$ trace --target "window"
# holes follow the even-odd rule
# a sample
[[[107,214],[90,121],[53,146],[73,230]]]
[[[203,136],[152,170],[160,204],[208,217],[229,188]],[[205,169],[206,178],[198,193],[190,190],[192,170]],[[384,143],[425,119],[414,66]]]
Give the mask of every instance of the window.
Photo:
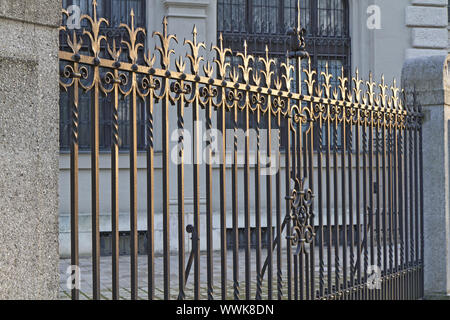
[[[218,35],[223,34],[224,46],[231,48],[234,52],[238,51],[242,52],[244,40],[248,41],[248,50],[250,54],[260,56],[265,54],[265,46],[268,46],[270,56],[277,61],[284,61],[290,44],[290,38],[286,34],[289,29],[297,26],[297,0],[218,0]],[[329,71],[333,76],[332,81],[336,82],[342,67],[346,75],[351,75],[351,42],[349,34],[349,14],[348,0],[300,0],[300,17],[302,27],[306,28],[306,49],[310,54],[313,67],[317,70],[319,75],[321,71],[325,71],[325,66],[328,62]],[[239,63],[239,59],[233,59],[232,62]],[[321,82],[322,78],[318,76],[317,81]],[[303,90],[306,91],[306,85],[304,84]],[[303,60],[304,68],[307,62]],[[338,142],[341,144],[341,137]]]
[[[264,54],[265,46],[268,45],[271,57],[284,59],[286,52],[289,48],[289,38],[286,34],[289,29],[297,25],[297,0],[218,0],[218,34],[222,33],[224,38],[224,45],[235,51],[243,51],[243,41],[247,40],[250,53],[256,55]],[[307,31],[306,37],[307,49],[311,56],[313,64],[317,68],[320,60],[339,60],[346,70],[350,70],[350,48],[348,0],[301,0],[301,24]]]
[[[99,17],[105,17],[110,23],[109,27],[103,26],[101,32],[108,34],[108,39],[116,39],[116,43],[119,43],[120,38],[128,36],[123,30],[119,29],[120,23],[131,23],[129,14],[132,8],[135,13],[135,21],[138,26],[145,27],[146,19],[145,0],[97,0],[97,11]],[[90,132],[91,122],[90,118],[91,102],[91,93],[83,93],[80,89],[79,114],[79,146],[80,150],[86,150],[90,148],[91,144]],[[104,97],[100,100],[99,114],[100,118],[100,150],[110,150],[111,145],[112,125],[111,111],[112,109],[112,96]],[[60,96],[60,148],[64,151],[70,148],[71,115],[69,101],[69,93],[62,92]],[[124,150],[129,148],[129,97],[123,100],[119,98],[119,148]],[[145,149],[145,104],[139,100],[137,113],[138,121],[138,147],[141,151]],[[63,0],[63,7],[67,8],[71,5],[75,5],[79,6],[82,14],[88,14],[92,15],[92,0]],[[66,36],[60,36],[60,50],[67,50],[67,40]],[[84,20],[81,25],[82,29],[77,31],[78,35],[81,37],[83,28],[88,28],[91,26]],[[88,50],[88,45],[89,41],[85,36],[83,39],[84,46],[82,50]],[[145,36],[141,36],[138,41],[145,43]],[[124,45],[123,50],[128,50]]]

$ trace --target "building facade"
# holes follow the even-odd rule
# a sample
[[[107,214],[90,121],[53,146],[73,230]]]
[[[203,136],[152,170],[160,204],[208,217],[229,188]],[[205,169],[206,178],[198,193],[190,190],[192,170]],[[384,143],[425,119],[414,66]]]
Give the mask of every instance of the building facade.
[[[314,66],[319,71],[328,66],[332,74],[339,75],[342,68],[348,77],[354,75],[357,67],[361,78],[368,79],[371,71],[375,79],[380,79],[383,74],[388,83],[395,77],[399,82],[404,60],[415,57],[446,54],[449,50],[448,2],[444,0],[301,0],[300,20],[306,31],[307,48]],[[284,58],[289,46],[289,38],[285,33],[297,23],[296,0],[271,1],[255,0],[157,0],[153,1],[135,0],[98,1],[100,14],[107,17],[111,22],[108,32],[121,34],[118,27],[120,21],[128,22],[130,9],[134,10],[137,24],[148,29],[146,38],[142,40],[148,49],[154,48],[156,42],[151,33],[162,28],[161,22],[164,16],[168,18],[169,32],[177,35],[179,42],[173,46],[178,57],[187,52],[182,40],[192,38],[192,26],[196,25],[199,41],[204,41],[207,47],[216,44],[222,35],[226,45],[235,51],[242,51],[246,39],[248,51],[256,55],[264,54],[266,44],[270,53],[275,59]],[[59,185],[60,207],[60,254],[64,257],[70,256],[70,157],[68,152],[69,140],[69,116],[63,107],[68,98],[61,95],[60,141],[60,168]],[[110,152],[111,134],[111,119],[107,117],[108,97],[102,104],[105,116],[101,117],[100,192],[100,229],[104,245],[103,253],[108,254],[108,239],[111,228]],[[90,155],[81,151],[79,163],[80,194],[79,212],[80,254],[89,255],[91,251]],[[129,230],[129,167],[126,102],[123,101],[123,114],[119,114],[121,127],[125,128],[121,134],[120,173],[120,229],[123,241],[123,254],[127,249],[127,234]],[[138,115],[141,125],[138,143],[142,150],[138,155],[138,229],[146,231],[146,197],[145,112],[142,104],[142,112]],[[84,97],[80,110],[80,147],[89,150],[89,95]],[[161,233],[155,235],[157,252],[162,249],[162,215],[161,203],[155,203],[155,226]],[[177,210],[177,187],[176,165],[172,165],[170,178],[171,192],[171,213]],[[83,13],[89,13],[93,4],[88,0],[64,0],[63,6],[77,5]],[[185,203],[187,224],[192,223],[193,195],[186,187]],[[213,199],[214,219],[217,223],[214,234],[214,243],[219,244],[219,196]],[[162,181],[162,165],[161,154],[155,153],[155,181]],[[191,185],[190,169],[186,169],[185,186]],[[161,139],[156,132],[156,150],[161,149]],[[177,225],[175,214],[170,228],[176,231]],[[155,132],[161,131],[161,124],[155,120]],[[161,190],[156,189],[155,199],[161,199]],[[169,123],[172,128],[176,129],[176,117]],[[219,190],[217,176],[212,190]],[[207,199],[201,198],[202,213]],[[227,198],[231,199],[231,189],[227,189]],[[239,207],[243,210],[243,200],[239,199]],[[176,136],[171,143],[172,147],[176,146]],[[186,124],[193,121],[187,117]],[[155,119],[160,119],[156,110]],[[214,174],[218,176],[218,167]],[[263,184],[261,192],[265,194]],[[285,166],[281,163],[281,171]]]

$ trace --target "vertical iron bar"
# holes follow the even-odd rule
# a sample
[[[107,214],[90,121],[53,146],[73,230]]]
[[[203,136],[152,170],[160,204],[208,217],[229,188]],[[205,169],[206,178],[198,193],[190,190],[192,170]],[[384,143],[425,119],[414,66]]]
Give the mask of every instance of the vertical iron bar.
[[[394,229],[393,236],[393,242],[394,252],[394,265],[391,271],[394,275],[394,280],[393,299],[398,300],[400,299],[399,292],[399,280],[398,276],[399,268],[399,245],[398,241],[399,235],[399,213],[399,188],[400,190],[399,181],[399,140],[398,138],[399,118],[400,117],[396,116],[394,125],[392,123],[393,144],[393,175],[392,179],[393,187],[393,208],[391,212],[392,225]]]
[[[137,109],[137,84],[136,73],[132,71],[132,89],[129,114],[130,122],[130,217],[131,239],[131,299],[135,301],[138,297],[138,241],[137,218]]]
[[[408,215],[409,211],[408,194],[408,150],[408,130],[409,126],[408,119],[406,119],[404,135],[404,203],[405,201],[404,210],[404,233],[405,253],[404,276],[404,286],[405,290],[404,297],[405,299],[409,299],[409,293],[407,289],[408,285],[408,275],[407,271],[410,265],[409,258],[409,219]]]
[[[226,209],[226,142],[226,92],[224,86],[221,93],[223,101],[218,117],[218,128],[222,135],[220,155],[221,155],[220,162],[220,206],[221,250],[221,296],[222,300],[226,300],[227,296],[227,239],[226,228],[227,230],[226,217],[227,214]]]
[[[147,118],[147,196],[147,246],[148,280],[148,296],[149,300],[154,300],[155,296],[155,279],[154,256],[154,243],[155,245],[154,236],[154,120],[153,116],[154,102],[154,89],[152,88],[153,78],[150,76],[150,81],[151,85],[149,91],[148,109]]]
[[[374,208],[373,212],[377,215],[375,215],[376,223],[376,230],[374,227],[374,235],[376,238],[376,266],[381,269],[382,265],[382,257],[381,234],[381,226],[382,228],[381,219],[382,212],[381,201],[381,190],[382,190],[380,185],[382,180],[380,175],[382,174],[381,169],[383,161],[382,139],[384,138],[383,133],[383,128],[381,131],[379,126],[383,126],[379,117],[381,116],[377,113],[376,124],[376,135],[375,139],[376,149],[376,185],[375,189],[376,195],[376,211]],[[381,296],[381,291],[377,289],[373,290],[375,300],[380,300]],[[383,189],[385,187],[383,183]],[[382,158],[380,162],[380,157]]]
[[[213,223],[212,192],[212,148],[211,150],[212,138],[211,134],[212,126],[212,98],[211,96],[206,106],[206,125],[207,143],[206,166],[206,197],[207,207],[206,218],[207,252],[207,288],[208,300],[213,300],[213,233]],[[211,92],[212,88],[210,85],[207,92]]]
[[[404,123],[403,119],[399,125],[398,140],[399,155],[398,164],[398,194],[399,198],[398,201],[398,216],[399,242],[400,240],[399,247],[400,254],[399,259],[399,288],[399,299],[402,300],[404,299],[403,280],[403,272],[405,265],[404,242],[404,200],[403,202],[404,194],[403,190],[404,185],[403,184],[404,148],[403,139],[404,127]]]
[[[370,247],[370,262],[373,267],[375,265],[374,244],[375,235],[374,234],[375,227],[374,224],[374,192],[373,167],[374,149],[373,147],[374,141],[373,137],[374,133],[374,114],[373,110],[370,114],[369,139],[369,169],[368,167],[369,173],[369,209],[368,211],[369,217]],[[373,291],[368,291],[368,299],[374,298]],[[366,282],[369,279],[365,278]],[[378,136],[378,129],[377,134]]]
[[[350,234],[349,236],[350,246],[349,251],[350,279],[346,288],[350,287],[350,294],[349,299],[353,300],[359,298],[354,293],[355,281],[355,277],[357,274],[354,256],[355,253],[355,223],[353,201],[354,190],[353,173],[353,127],[354,121],[353,114],[350,110],[350,119],[348,123],[349,126],[348,131],[347,145],[348,167],[349,168],[348,181],[349,196],[348,200],[349,206],[349,230]],[[357,155],[356,162],[357,171],[356,175],[357,183],[356,182],[357,188],[359,187],[358,182],[359,176],[358,172],[359,168],[359,157],[358,155],[359,151],[358,147],[360,142],[358,140],[356,153]],[[359,206],[359,190],[356,191],[357,202],[357,206]],[[359,213],[358,207],[356,212]],[[359,238],[357,235],[356,239],[359,240]],[[356,218],[356,219],[358,223],[358,218]],[[357,130],[357,135],[359,132]],[[359,242],[357,242],[359,247]]]
[[[347,109],[343,108],[342,113],[342,117],[341,126],[342,130],[341,134],[342,138],[341,139],[342,143],[341,150],[341,179],[342,187],[341,191],[342,201],[342,236],[343,234],[342,243],[342,263],[343,273],[342,284],[342,288],[344,300],[348,298],[347,294],[348,282],[348,259],[347,255],[348,247],[348,237],[347,212],[346,197],[348,192],[349,196],[353,191],[349,188],[347,192],[346,183],[346,171],[348,170],[349,177],[351,177],[352,166],[350,166],[351,162],[351,158],[348,167],[346,167],[347,139],[347,127],[346,110]],[[351,209],[351,204],[349,201],[349,206]],[[350,223],[350,229],[352,226]],[[339,232],[338,235],[339,238]]]
[[[78,225],[79,205],[79,164],[78,160],[79,156],[79,80],[75,77],[72,89],[72,93],[71,118],[72,122],[71,133],[71,143],[70,166],[70,179],[71,183],[70,186],[71,208],[71,265],[79,267],[79,237],[78,233],[79,229]],[[72,290],[72,300],[79,300],[79,289],[75,285]],[[74,62],[73,67],[74,71],[78,73],[78,63]]]
[[[200,227],[200,192],[199,185],[200,181],[199,170],[199,165],[201,158],[199,147],[201,138],[199,135],[199,110],[200,106],[199,97],[199,85],[197,81],[194,84],[195,99],[193,107],[193,128],[194,148],[193,183],[194,205],[194,227],[195,231],[193,234],[195,237],[194,241],[196,242],[194,256],[194,299],[199,301],[200,297]]]
[[[247,301],[251,299],[251,242],[250,209],[250,158],[249,151],[250,153],[249,121],[250,123],[249,115],[250,117],[249,109],[248,92],[247,94],[245,112],[245,159],[244,182],[244,195],[245,217],[246,240],[245,253],[245,277],[246,297]]]
[[[256,115],[256,137],[257,141],[256,148],[257,146],[256,155],[255,182],[255,214],[256,236],[256,272],[257,278],[256,299],[261,301],[262,297],[262,278],[261,271],[262,273],[261,264],[261,219],[260,196],[260,133],[260,106],[259,104],[255,107],[257,108]]]
[[[387,282],[388,268],[387,235],[388,231],[387,227],[388,213],[388,198],[387,194],[391,187],[388,185],[387,170],[387,159],[388,155],[387,144],[386,140],[388,139],[386,131],[387,124],[386,121],[387,114],[385,112],[383,115],[382,132],[382,161],[383,173],[382,171],[383,190],[382,188],[383,193],[382,197],[383,201],[383,210],[382,221],[383,225],[381,227],[383,232],[379,232],[382,237],[383,245],[383,271],[382,273],[384,277],[382,284],[383,289],[381,293],[381,299],[383,300],[387,298]]]
[[[393,209],[394,203],[394,192],[393,188],[395,187],[393,184],[393,168],[392,166],[395,159],[393,159],[393,143],[392,126],[392,122],[389,118],[388,129],[389,127],[388,138],[388,196],[388,212],[387,216],[388,220],[388,234],[389,238],[388,241],[389,257],[388,286],[388,294],[386,299],[393,299],[393,295],[392,288],[393,290],[392,276],[394,272],[394,254],[393,241],[394,223],[393,219],[394,207]]]
[[[93,274],[93,300],[100,300],[100,243],[99,220],[99,97],[99,85],[100,79],[99,68],[96,64],[94,67],[94,85],[92,95],[93,105],[91,109],[91,201],[92,233],[92,252]]]
[[[112,296],[113,300],[119,300],[119,203],[118,205],[119,197],[118,181],[119,175],[119,124],[118,120],[119,92],[119,88],[118,84],[114,84],[114,104],[112,108],[112,133],[111,156],[111,206],[112,210],[111,214],[112,234]],[[114,77],[117,81],[119,75],[117,68],[114,72]]]
[[[323,180],[322,176],[323,148],[323,120],[322,111],[319,114],[318,142],[317,166],[318,166],[318,205],[319,227],[319,297],[323,298],[325,294],[325,282],[324,280],[325,276],[324,247],[324,243],[325,237],[324,232],[324,228],[323,197]]]
[[[310,137],[309,145],[309,173],[308,171],[309,179],[309,187],[314,193],[314,130],[314,126],[315,122],[313,117],[314,111],[313,103],[312,105],[311,103],[310,112],[311,119],[309,119],[310,123],[309,133]],[[314,236],[310,245],[310,278],[311,282],[310,291],[310,298],[314,301],[316,297],[315,280],[315,236]],[[315,224],[315,215],[313,214],[311,217],[310,225],[313,227],[314,233],[316,233]],[[311,211],[314,213],[314,201],[312,201],[311,207]]]
[[[233,119],[233,127],[234,139],[233,156],[232,179],[232,194],[233,236],[233,277],[234,297],[235,301],[240,299],[239,269],[239,230],[238,226],[239,222],[238,213],[238,149],[238,103],[239,102],[235,101],[233,107],[234,116]],[[237,89],[235,93],[237,97]]]
[[[338,184],[339,186],[338,177],[338,169],[339,165],[338,160],[338,154],[339,150],[338,145],[338,140],[339,116],[336,111],[335,115],[334,123],[333,142],[334,146],[333,159],[333,179],[334,193],[333,191],[334,198],[333,202],[334,206],[334,230],[335,240],[334,244],[335,280],[335,293],[336,299],[339,299],[341,287],[341,276],[339,250],[340,252],[340,227],[338,201]]]
[[[169,92],[170,82],[168,77],[164,79],[165,83],[164,87],[165,93],[162,108],[162,142],[163,152],[162,156],[163,162],[163,255],[164,253],[163,262],[164,284],[164,300],[170,300],[170,225],[169,218],[170,220],[169,198],[170,194],[169,183],[169,151],[170,153],[169,144],[169,106],[170,102],[169,97]]]
[[[276,232],[277,238],[276,242],[277,248],[277,299],[282,301],[283,295],[283,282],[282,275],[283,277],[282,266],[282,255],[281,240],[282,228],[281,205],[281,170],[279,167],[276,174]],[[282,138],[281,135],[281,127],[279,124],[278,137],[278,142],[277,161],[281,168],[281,153],[280,151]],[[288,111],[290,107],[290,100],[288,100]],[[286,144],[285,148],[285,152],[287,152],[287,148],[290,148]],[[284,121],[287,120],[283,118]],[[280,119],[279,122],[280,125]]]
[[[286,255],[287,260],[286,264],[287,272],[287,282],[288,300],[292,300],[292,257],[290,240],[289,239],[291,235],[291,226],[290,219],[289,215],[291,211],[291,201],[289,198],[291,195],[291,185],[290,187],[291,179],[291,134],[292,112],[292,108],[289,108],[286,128],[285,135],[286,139],[285,162],[285,191],[287,195],[286,198],[286,220],[287,218],[286,235],[287,240],[286,243],[286,248],[287,252]],[[255,188],[258,188],[257,184]]]
[[[359,110],[356,110],[357,114],[356,119],[356,148],[355,152],[356,158],[355,162],[356,162],[356,215],[356,239],[357,249],[356,247],[357,263],[356,268],[357,276],[356,285],[360,286],[362,282],[361,264],[362,256],[361,222],[361,185],[360,187],[361,179],[361,125],[362,127],[361,118],[361,114]],[[360,300],[363,298],[361,290],[357,291],[356,299]],[[363,152],[363,157],[365,160],[365,155]],[[364,200],[366,195],[363,195]],[[348,157],[351,158],[351,155]],[[365,173],[365,167],[364,170]]]
[[[184,178],[185,180],[184,157],[184,136],[185,124],[184,119],[185,97],[182,92],[179,98],[177,111],[179,136],[178,137],[178,162],[177,170],[178,192],[178,255],[179,289],[179,300],[185,300],[185,287],[186,283],[185,274],[185,207],[184,203],[185,197]],[[180,81],[181,92],[184,90],[184,82]]]
[[[272,169],[272,158],[271,160],[272,152],[272,138],[271,134],[272,126],[272,104],[270,96],[268,100],[267,119],[267,155],[266,176],[266,199],[267,221],[266,236],[267,244],[268,266],[267,272],[268,292],[268,300],[272,300],[272,295],[273,265],[273,249],[272,245],[273,241],[272,218],[272,176],[270,172]]]
[[[327,241],[328,239],[327,248],[327,271],[328,291],[328,295],[332,294],[333,290],[332,283],[332,245],[333,241],[332,236],[331,206],[331,188],[330,171],[331,135],[330,129],[331,127],[331,109],[329,104],[327,104],[327,114],[326,118],[327,122],[326,128],[327,132],[326,163],[326,197],[327,209],[326,213],[327,219],[327,235],[328,233]]]

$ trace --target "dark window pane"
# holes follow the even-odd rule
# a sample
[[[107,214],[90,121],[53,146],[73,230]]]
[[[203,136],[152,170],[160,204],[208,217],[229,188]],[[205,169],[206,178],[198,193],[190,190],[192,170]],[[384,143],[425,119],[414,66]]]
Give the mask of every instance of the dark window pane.
[[[254,0],[242,1],[218,0],[218,34],[223,33],[224,46],[232,49],[234,53],[243,51],[243,41],[248,40],[248,53],[258,56],[265,55],[265,47],[268,46],[270,57],[275,60],[277,65],[274,69],[276,73],[280,68],[279,63],[286,60],[286,53],[289,49],[290,38],[286,35],[287,30],[298,26],[297,0]],[[328,71],[333,75],[332,84],[336,84],[343,68],[345,76],[350,74],[350,46],[348,8],[348,0],[300,0],[300,24],[307,30],[306,37],[307,50],[310,54],[313,68],[318,70],[317,83],[321,84],[323,80],[320,74],[328,63]],[[240,22],[244,17],[252,23],[245,28],[239,28]],[[230,59],[233,67],[237,67],[242,62],[234,56]],[[297,88],[297,73],[293,73],[292,89]],[[339,148],[341,144],[341,128],[337,130],[337,142]],[[335,139],[334,128],[330,128],[333,138],[330,142],[333,148]],[[231,115],[227,119],[227,125],[230,129],[233,124]],[[308,63],[305,58],[302,62],[302,68],[306,68]],[[307,91],[306,83],[302,83],[302,93]],[[256,63],[251,67],[255,70],[261,67]],[[243,124],[243,120],[239,119],[238,124]],[[253,127],[255,121],[251,121]]]
[[[120,23],[124,23],[131,24],[130,12],[133,8],[135,15],[135,23],[139,26],[145,26],[146,21],[145,0],[97,0],[97,12],[99,17],[105,17],[110,23],[109,27],[103,27],[101,32],[107,34],[109,38],[114,38],[119,37],[124,32],[119,30]],[[89,149],[91,144],[91,134],[90,136],[91,124],[90,113],[92,102],[91,93],[83,93],[80,89],[79,116],[79,146],[80,150]],[[100,148],[103,150],[109,150],[112,142],[112,96],[102,97],[99,102],[100,142]],[[71,114],[71,104],[70,93],[61,92],[60,108],[60,146],[61,150],[68,150],[70,146]],[[128,149],[130,144],[129,137],[129,99],[125,99],[124,101],[120,100],[119,113],[119,147],[122,149]],[[145,149],[145,105],[139,101],[137,114],[138,126],[138,147],[141,151]],[[72,5],[80,6],[81,14],[86,14],[93,15],[92,0],[63,0],[63,7],[66,8]],[[66,50],[67,45],[63,37],[60,44],[61,50]],[[86,45],[82,50],[82,54],[90,54]],[[90,26],[85,20],[82,24],[82,28],[89,28]],[[104,47],[101,57],[109,57],[106,53]],[[137,40],[145,43],[145,35]],[[83,43],[89,43],[87,37]],[[123,57],[126,58],[125,47]],[[91,69],[88,73],[92,74]]]

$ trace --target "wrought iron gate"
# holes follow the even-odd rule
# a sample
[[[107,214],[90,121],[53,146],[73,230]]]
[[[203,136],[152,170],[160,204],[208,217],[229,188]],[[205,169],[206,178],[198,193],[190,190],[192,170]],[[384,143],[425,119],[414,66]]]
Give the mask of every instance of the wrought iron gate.
[[[229,63],[232,52],[219,43],[210,50],[217,56],[212,62],[203,57],[206,45],[198,41],[195,27],[192,40],[184,40],[189,52],[186,59],[172,57],[175,52],[170,46],[179,40],[169,33],[167,19],[163,20],[163,31],[152,34],[160,43],[154,53],[145,51],[137,36],[146,32],[143,28],[135,28],[133,11],[130,25],[121,24],[126,35],[120,43],[101,32],[108,22],[97,17],[95,0],[93,17],[82,16],[92,27],[82,33],[60,28],[71,50],[58,52],[61,63],[61,88],[70,94],[71,128],[70,176],[71,210],[71,265],[79,265],[78,205],[79,201],[79,107],[81,94],[92,94],[91,116],[92,298],[101,299],[99,188],[111,188],[112,272],[111,298],[118,299],[120,290],[119,249],[119,138],[118,105],[121,98],[129,98],[130,231],[131,235],[130,286],[131,298],[170,299],[200,298],[217,299],[417,299],[423,297],[423,194],[421,110],[417,105],[406,106],[404,92],[395,85],[361,80],[357,71],[355,77],[333,76],[327,69],[321,73],[312,69],[310,61],[305,69],[300,70],[302,58],[308,60],[300,28],[291,31],[294,51],[278,69],[266,50],[266,57],[253,57],[245,51],[236,55],[241,61],[238,69],[232,69]],[[146,112],[147,230],[138,230],[137,109],[138,100],[145,102]],[[111,187],[99,183],[99,101],[104,94],[111,97],[112,140],[111,155]],[[188,112],[193,123],[203,120],[208,131],[204,165],[194,161],[192,185],[185,185],[185,150],[193,146],[193,160],[201,158],[199,126],[184,123]],[[147,284],[138,282],[138,231],[147,231]],[[157,264],[155,221],[156,214],[163,214],[161,263]],[[185,188],[193,188],[193,225],[185,224]],[[170,137],[173,130],[178,130],[177,163],[171,164]],[[214,230],[214,195],[220,198],[218,210],[220,231]],[[227,148],[227,113],[232,116],[232,148]],[[162,158],[162,181],[156,181],[155,166],[156,153]],[[245,133],[242,157],[240,152],[239,131],[255,131],[254,150],[251,135]],[[176,213],[170,210],[171,192],[177,189]],[[156,123],[160,123],[161,151],[156,148]],[[193,127],[193,143],[185,142],[187,127]],[[176,168],[177,185],[169,185],[172,168]],[[177,217],[177,230],[171,230],[170,217]],[[186,232],[191,236],[191,250],[187,251]],[[232,238],[228,249],[227,228],[230,224]],[[71,297],[78,300],[80,291],[74,287]],[[177,244],[170,243],[172,231],[177,234]],[[155,197],[155,188],[162,188],[162,198]],[[219,140],[211,134],[213,127],[221,134]],[[202,211],[200,199],[206,197],[206,210]],[[154,211],[158,200],[162,205],[162,213]],[[215,241],[214,232],[220,232],[220,244]],[[218,189],[214,183],[214,172],[218,172]],[[264,229],[267,246],[263,248],[262,230]],[[231,188],[231,199],[226,199],[227,188]],[[176,286],[172,275],[173,268],[177,273]],[[176,265],[171,259],[171,253],[178,257]],[[207,272],[204,283],[201,274],[203,268]],[[200,179],[200,170],[205,170],[205,179]],[[206,241],[206,250],[201,250],[201,241]],[[146,295],[138,290],[147,285]],[[242,197],[244,201],[243,210],[238,207]],[[256,124],[254,129],[249,126],[251,118]],[[63,9],[64,22],[69,13]],[[239,126],[238,119],[243,119],[244,127]],[[273,153],[273,145],[282,146]],[[254,246],[251,237],[252,231],[255,235]],[[201,225],[202,214],[207,222]],[[227,214],[231,208],[231,223]],[[199,190],[204,183],[205,193]],[[242,228],[244,237],[239,237]]]

